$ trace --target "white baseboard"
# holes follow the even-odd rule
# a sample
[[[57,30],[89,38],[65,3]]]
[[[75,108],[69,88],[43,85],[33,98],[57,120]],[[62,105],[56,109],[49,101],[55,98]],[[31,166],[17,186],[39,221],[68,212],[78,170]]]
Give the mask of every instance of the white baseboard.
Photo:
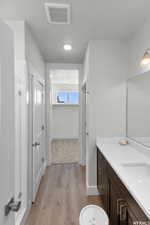
[[[89,196],[100,195],[99,190],[98,192],[97,186],[87,186],[87,195]]]
[[[37,193],[40,185],[41,181],[42,178],[45,173],[46,165],[46,163],[43,163],[42,168],[41,166],[40,171],[38,175],[37,181],[34,185],[33,183],[33,191],[34,189],[33,193],[33,197],[32,201],[34,202],[36,198]]]
[[[31,204],[28,204],[27,210],[26,210],[22,219],[20,225],[25,225],[26,223],[27,218],[28,218],[31,208]]]
[[[76,140],[80,140],[79,137],[74,136],[70,137],[64,137],[66,136],[62,137],[54,137],[53,136],[52,141],[63,140],[73,140],[71,139]]]
[[[45,160],[44,162],[43,171],[43,175],[45,175],[47,164]]]
[[[85,166],[86,166],[86,160],[81,160],[79,163],[80,165]]]

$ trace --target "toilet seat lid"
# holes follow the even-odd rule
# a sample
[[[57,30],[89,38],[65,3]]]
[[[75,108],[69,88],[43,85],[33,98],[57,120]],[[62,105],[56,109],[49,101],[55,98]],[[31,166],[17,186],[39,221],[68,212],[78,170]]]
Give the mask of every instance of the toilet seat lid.
[[[108,225],[109,222],[108,217],[106,213],[101,207],[94,205],[89,205],[85,207],[81,210],[80,215],[80,219],[79,217],[80,223],[80,225]]]

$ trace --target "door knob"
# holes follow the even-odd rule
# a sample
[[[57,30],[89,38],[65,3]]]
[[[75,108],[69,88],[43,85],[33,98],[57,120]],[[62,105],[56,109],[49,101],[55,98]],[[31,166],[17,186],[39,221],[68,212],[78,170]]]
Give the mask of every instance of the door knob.
[[[32,147],[35,147],[40,146],[40,142],[34,142],[36,143],[32,144]]]
[[[37,141],[36,146],[40,146],[40,143],[38,142]]]

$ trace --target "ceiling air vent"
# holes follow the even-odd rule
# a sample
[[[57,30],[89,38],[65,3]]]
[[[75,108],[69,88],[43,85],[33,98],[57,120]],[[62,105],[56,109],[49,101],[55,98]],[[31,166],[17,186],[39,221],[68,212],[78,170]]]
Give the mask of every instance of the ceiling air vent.
[[[50,3],[45,3],[45,7],[47,18],[49,23],[60,24],[70,24],[70,5],[68,4],[51,3]]]

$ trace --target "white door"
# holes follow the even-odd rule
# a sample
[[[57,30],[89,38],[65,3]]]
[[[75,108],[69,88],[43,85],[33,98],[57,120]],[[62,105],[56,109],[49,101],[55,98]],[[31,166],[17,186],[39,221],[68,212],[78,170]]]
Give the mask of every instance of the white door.
[[[5,216],[5,207],[14,196],[14,141],[15,137],[14,120],[14,68],[13,37],[13,35],[11,30],[4,23],[0,22],[0,147],[0,151],[1,155],[0,156],[0,225],[15,225],[14,216],[14,212],[8,210]]]
[[[33,202],[35,199],[36,195],[40,182],[41,178],[43,174],[45,157],[44,152],[44,87],[42,83],[38,80],[35,77],[33,80],[33,146],[32,144],[33,152]]]
[[[16,220],[18,224],[21,217],[21,216],[26,209],[27,205],[27,177],[28,159],[27,161],[28,153],[28,112],[27,91],[27,84],[26,65],[24,62],[16,61],[15,70],[15,200],[19,202],[20,201],[21,202],[21,206],[19,211],[16,215]]]

